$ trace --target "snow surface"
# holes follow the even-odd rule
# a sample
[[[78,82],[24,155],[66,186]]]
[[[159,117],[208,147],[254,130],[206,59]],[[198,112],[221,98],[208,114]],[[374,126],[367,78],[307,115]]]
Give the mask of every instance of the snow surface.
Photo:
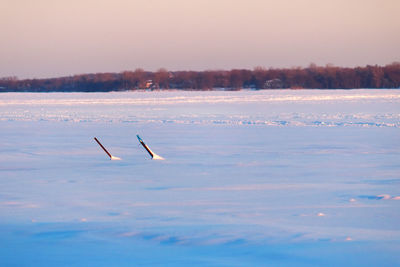
[[[0,93],[0,266],[6,266],[266,266],[340,266],[345,265],[394,266],[400,263],[400,90],[280,90],[274,91],[207,92],[52,93]],[[152,161],[136,139],[136,133],[140,135],[151,149],[164,157],[166,161]],[[121,157],[122,161],[111,161],[93,139],[96,135],[113,156]]]

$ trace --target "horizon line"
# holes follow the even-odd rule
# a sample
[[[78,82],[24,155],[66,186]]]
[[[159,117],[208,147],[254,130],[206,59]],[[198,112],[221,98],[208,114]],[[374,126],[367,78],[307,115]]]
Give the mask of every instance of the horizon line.
[[[31,77],[21,77],[21,78],[16,75],[11,75],[1,76],[0,80],[5,79],[12,79],[21,81],[24,80],[39,80],[54,79],[70,77],[85,75],[104,74],[120,74],[126,72],[134,72],[139,70],[150,73],[156,73],[160,71],[165,71],[173,73],[176,72],[197,72],[218,71],[222,71],[245,70],[253,71],[258,68],[266,70],[276,70],[299,69],[304,69],[320,67],[326,68],[331,67],[344,68],[348,69],[363,68],[370,66],[377,67],[383,67],[400,64],[400,61],[395,60],[390,63],[384,64],[372,64],[349,66],[342,66],[336,65],[332,63],[328,63],[324,65],[320,65],[312,62],[305,66],[294,65],[289,67],[275,67],[271,66],[267,67],[259,65],[253,67],[252,69],[243,67],[244,68],[232,68],[228,69],[220,68],[210,68],[199,70],[190,69],[184,70],[169,70],[164,67],[157,68],[156,70],[147,70],[143,68],[139,67],[132,69],[126,69],[118,71],[107,71],[89,72],[85,72],[72,74],[68,74],[55,76]]]

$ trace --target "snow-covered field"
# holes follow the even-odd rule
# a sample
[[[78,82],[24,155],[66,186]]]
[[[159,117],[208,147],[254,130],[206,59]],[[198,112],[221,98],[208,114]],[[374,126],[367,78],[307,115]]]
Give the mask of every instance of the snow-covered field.
[[[400,90],[289,90],[284,91],[80,93],[3,93],[0,98],[0,266],[9,266],[238,266],[341,266],[345,265],[392,266],[400,264]],[[164,157],[166,161],[153,161],[139,145],[135,134],[140,135],[154,151]],[[111,161],[94,140],[95,135],[121,161]]]

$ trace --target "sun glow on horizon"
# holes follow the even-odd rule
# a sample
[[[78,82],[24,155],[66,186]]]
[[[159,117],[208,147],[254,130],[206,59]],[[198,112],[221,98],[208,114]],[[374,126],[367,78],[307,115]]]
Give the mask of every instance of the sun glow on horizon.
[[[0,45],[0,77],[15,75],[21,78],[30,77],[51,77],[85,73],[130,70],[140,67],[152,71],[162,67],[172,70],[189,70],[252,68],[256,66],[277,67],[305,66],[312,62],[322,65],[329,63],[342,66],[354,66],[372,64],[386,64],[400,60],[398,50],[400,43],[400,20],[397,12],[400,8],[400,2],[392,0],[381,1],[373,0],[326,1],[308,0],[262,1],[194,0],[190,1],[174,0],[129,1],[125,0],[110,1],[106,0],[62,1],[41,0],[35,1],[16,1],[6,0],[0,3],[1,10],[7,10],[0,19],[0,29],[3,36]]]

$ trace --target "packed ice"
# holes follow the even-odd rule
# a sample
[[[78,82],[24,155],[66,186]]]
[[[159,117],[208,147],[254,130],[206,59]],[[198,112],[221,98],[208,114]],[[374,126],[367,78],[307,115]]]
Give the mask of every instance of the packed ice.
[[[345,265],[394,266],[400,263],[400,151],[400,90],[271,90],[267,91],[203,92],[172,91],[91,93],[0,93],[0,266],[245,266],[341,266]],[[153,161],[137,140],[138,133],[150,148],[163,157],[164,161]],[[117,160],[112,162],[92,138],[96,136]]]

